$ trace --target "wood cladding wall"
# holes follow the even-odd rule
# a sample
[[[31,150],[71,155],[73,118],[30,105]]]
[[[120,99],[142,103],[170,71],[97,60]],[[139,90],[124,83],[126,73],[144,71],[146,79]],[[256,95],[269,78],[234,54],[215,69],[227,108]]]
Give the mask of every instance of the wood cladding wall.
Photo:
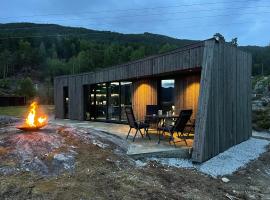
[[[200,68],[202,62],[204,42],[200,42],[176,50],[134,61],[124,64],[115,66],[98,71],[81,74],[66,76],[60,76],[55,78],[54,85],[54,89],[55,93],[54,98],[56,110],[54,115],[58,118],[64,118],[63,103],[63,87],[66,86],[69,88],[69,118],[71,119],[84,120],[83,86],[86,85],[114,81],[129,80],[136,81],[142,79],[150,78],[162,75],[173,74],[173,73],[187,70]]]
[[[190,75],[177,77],[175,80],[175,101],[174,99],[175,105],[175,110],[177,114],[183,109],[192,109],[193,113],[192,118],[196,119],[196,116],[198,107],[198,103],[200,86],[200,74],[196,74],[194,75]]]
[[[139,81],[133,82],[132,87],[132,105],[136,119],[137,120],[144,120],[144,119],[146,112],[146,105],[157,105],[157,86],[158,88],[157,81],[155,80],[141,80]]]
[[[200,89],[199,106],[196,121],[195,134],[195,138],[193,146],[193,161],[200,162],[207,160],[224,151],[232,146],[240,143],[248,139],[251,135],[251,67],[252,59],[250,54],[237,49],[237,47],[224,43],[217,43],[214,41],[205,41],[204,61],[202,67],[202,71]]]

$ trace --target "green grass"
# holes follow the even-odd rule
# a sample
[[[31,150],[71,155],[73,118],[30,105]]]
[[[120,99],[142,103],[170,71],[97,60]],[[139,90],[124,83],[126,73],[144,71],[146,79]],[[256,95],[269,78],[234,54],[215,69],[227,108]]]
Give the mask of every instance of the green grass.
[[[18,117],[22,117],[26,115],[29,108],[28,106],[10,106],[8,107],[0,107],[0,115],[4,115]],[[49,115],[54,113],[54,105],[40,105],[42,109],[45,113]]]

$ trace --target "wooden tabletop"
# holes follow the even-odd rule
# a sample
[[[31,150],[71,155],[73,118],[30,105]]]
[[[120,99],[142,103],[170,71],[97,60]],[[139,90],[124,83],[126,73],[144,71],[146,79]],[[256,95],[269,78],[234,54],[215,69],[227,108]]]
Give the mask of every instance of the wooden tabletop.
[[[144,117],[149,118],[157,118],[161,119],[168,118],[179,118],[179,115],[147,115]]]

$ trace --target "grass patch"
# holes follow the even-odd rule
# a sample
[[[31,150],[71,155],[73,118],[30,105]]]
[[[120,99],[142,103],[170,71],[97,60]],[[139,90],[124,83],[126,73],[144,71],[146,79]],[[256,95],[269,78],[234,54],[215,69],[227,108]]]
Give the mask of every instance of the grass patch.
[[[0,115],[3,115],[17,117],[21,117],[25,116],[29,108],[28,106],[9,106],[7,107],[0,107]],[[40,106],[46,113],[46,114],[50,115],[54,113],[54,105],[40,105]]]

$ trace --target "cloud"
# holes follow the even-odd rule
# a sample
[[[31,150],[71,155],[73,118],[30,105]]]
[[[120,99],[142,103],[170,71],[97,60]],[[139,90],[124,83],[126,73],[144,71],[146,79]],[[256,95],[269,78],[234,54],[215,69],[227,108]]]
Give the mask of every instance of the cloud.
[[[266,21],[269,17],[270,2],[263,0],[254,1],[250,0],[243,1],[239,0],[235,1],[209,1],[201,0],[197,1],[183,0],[184,1],[170,0],[165,1],[159,0],[131,0],[127,1],[121,0],[56,0],[29,0],[25,1],[17,0],[11,0],[1,3],[0,23],[29,21],[39,23],[54,23],[71,26],[77,26],[100,30],[107,30],[128,33],[138,33],[149,32],[167,35],[172,37],[203,40],[213,36],[214,33],[219,32],[223,34],[227,40],[238,36],[240,45],[254,44],[259,45],[267,45],[270,39],[267,34],[270,30],[269,22]],[[20,16],[8,18],[10,16]]]

